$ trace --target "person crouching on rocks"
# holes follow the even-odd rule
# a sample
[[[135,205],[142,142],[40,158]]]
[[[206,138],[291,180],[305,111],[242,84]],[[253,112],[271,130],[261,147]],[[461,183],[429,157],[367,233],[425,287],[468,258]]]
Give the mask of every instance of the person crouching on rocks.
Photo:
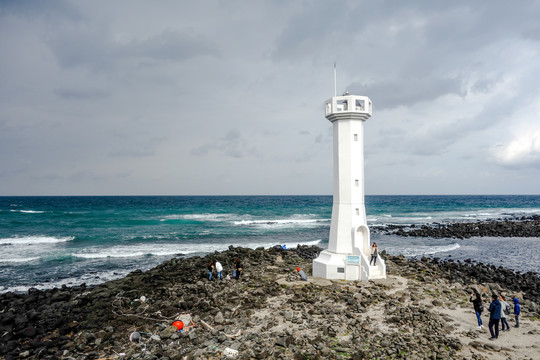
[[[304,271],[302,270],[298,267],[296,268],[299,276],[300,276],[301,280],[306,281],[308,281],[308,278]]]
[[[507,321],[507,315],[509,315],[510,311],[510,307],[508,303],[507,303],[504,298],[501,294],[499,300],[501,304],[501,331],[509,331],[510,329],[509,325]]]
[[[490,312],[489,327],[490,332],[491,336],[488,340],[494,340],[498,338],[499,332],[499,323],[501,316],[501,304],[498,299],[498,296],[494,293],[492,296],[492,301],[489,307],[488,311]]]
[[[521,307],[519,303],[519,299],[516,297],[513,298],[514,305],[514,309],[515,323],[516,321],[515,327],[518,328],[519,326],[519,318],[521,310]]]
[[[477,319],[478,325],[478,329],[482,329],[483,327],[481,316],[483,310],[483,306],[481,296],[476,288],[473,288],[473,294],[470,295],[470,301],[471,303],[472,301],[475,312]],[[474,300],[473,296],[475,296]]]
[[[373,262],[373,265],[376,265],[376,261],[378,254],[378,247],[376,243],[375,242],[372,244],[371,251],[371,255],[370,266],[371,266]]]
[[[212,278],[214,267],[214,261],[210,261],[208,268],[208,273],[209,277],[208,280],[212,280]]]
[[[240,262],[239,258],[235,258],[234,263],[235,261],[235,270],[233,275],[237,281],[240,277],[242,270],[243,270]]]
[[[216,260],[215,263],[215,267],[219,280],[222,280],[223,278],[223,268],[220,262]]]

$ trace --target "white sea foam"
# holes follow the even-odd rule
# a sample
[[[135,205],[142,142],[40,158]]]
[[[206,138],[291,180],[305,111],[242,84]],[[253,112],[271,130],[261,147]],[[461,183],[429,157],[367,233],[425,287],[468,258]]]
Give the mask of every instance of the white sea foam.
[[[24,237],[0,238],[0,245],[19,245],[23,244],[27,245],[46,244],[52,244],[66,242],[74,240],[74,237],[62,237],[40,236],[28,236]]]
[[[22,263],[34,261],[39,259],[41,257],[31,257],[15,258],[11,257],[9,258],[0,258],[0,263]]]
[[[407,247],[392,249],[388,248],[387,250],[391,253],[398,253],[408,257],[411,257],[427,255],[431,255],[442,252],[447,252],[455,250],[461,247],[456,243],[452,244],[435,246],[423,245],[419,245],[412,247]]]
[[[268,227],[276,227],[299,226],[327,226],[331,219],[288,219],[271,219],[251,220],[247,220],[233,221],[233,224],[239,226],[245,226]]]
[[[29,210],[9,210],[12,212],[28,213],[31,214],[38,214],[45,213],[45,211]]]
[[[89,248],[82,252],[75,253],[71,254],[76,257],[87,259],[119,258],[130,258],[146,256],[171,256],[180,253],[177,247],[173,245],[168,244],[159,246],[153,245],[120,246],[115,246],[108,248]]]
[[[100,284],[104,282],[124,277],[133,270],[121,270],[111,270],[90,274],[86,274],[79,277],[72,277],[44,283],[28,285],[12,286],[0,286],[0,293],[13,292],[24,293],[31,287],[39,290],[43,290],[62,287],[63,285],[70,286],[76,286],[85,283],[89,286]]]
[[[226,221],[230,219],[234,214],[223,213],[225,214],[217,213],[204,213],[202,214],[173,214],[164,216],[160,221],[179,220],[185,220],[206,221]]]
[[[281,243],[271,242],[231,243],[206,243],[188,244],[184,243],[176,244],[163,244],[157,245],[153,244],[128,246],[116,246],[108,248],[90,248],[78,253],[73,253],[72,256],[80,258],[89,259],[120,258],[130,258],[146,256],[171,256],[181,254],[187,255],[192,254],[200,254],[211,253],[217,251],[224,251],[231,245],[235,247],[245,247],[254,249],[260,247],[269,248],[278,245],[284,245],[288,248],[293,248],[299,245],[305,245],[310,246],[319,244],[322,240],[318,240],[295,242],[287,242]]]

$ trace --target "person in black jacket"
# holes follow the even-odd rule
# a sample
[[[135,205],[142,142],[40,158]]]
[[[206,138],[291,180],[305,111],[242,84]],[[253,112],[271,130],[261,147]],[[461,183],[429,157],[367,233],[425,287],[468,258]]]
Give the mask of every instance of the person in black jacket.
[[[470,295],[470,301],[471,303],[472,301],[475,312],[477,319],[478,325],[478,329],[482,329],[483,327],[481,316],[483,310],[483,306],[481,296],[478,291],[474,287],[473,290],[473,294]],[[473,296],[475,296],[474,300]]]
[[[240,277],[241,273],[243,270],[242,266],[239,259],[237,258],[236,257],[234,261],[235,265],[234,277],[238,280]]]

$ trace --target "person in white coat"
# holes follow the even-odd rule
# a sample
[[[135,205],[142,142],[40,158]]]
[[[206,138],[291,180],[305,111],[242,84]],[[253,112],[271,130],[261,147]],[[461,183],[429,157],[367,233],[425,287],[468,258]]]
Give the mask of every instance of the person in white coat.
[[[220,262],[216,260],[215,263],[215,268],[218,275],[219,280],[222,280],[223,278],[223,273],[222,275],[223,269],[223,268]]]
[[[505,301],[503,296],[501,294],[499,298],[500,299],[501,307],[501,327],[502,327],[501,331],[509,331],[510,329],[509,325],[507,321],[507,316],[510,312],[510,308],[509,304]]]
[[[376,262],[378,254],[378,247],[376,243],[375,242],[372,244],[371,251],[371,255],[370,266],[371,266],[373,262],[373,265],[376,265]]]

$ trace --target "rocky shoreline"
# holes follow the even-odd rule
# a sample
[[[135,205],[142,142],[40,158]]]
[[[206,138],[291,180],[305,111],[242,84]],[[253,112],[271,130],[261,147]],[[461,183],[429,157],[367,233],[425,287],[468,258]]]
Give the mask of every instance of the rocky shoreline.
[[[535,215],[533,216],[509,219],[503,219],[473,222],[464,222],[448,224],[442,224],[436,223],[428,225],[423,225],[419,228],[412,226],[389,225],[385,226],[373,227],[374,230],[382,232],[388,235],[394,234],[400,236],[422,237],[443,238],[457,238],[461,239],[475,237],[540,237],[540,216]]]
[[[311,260],[319,254],[320,247],[300,247],[293,250],[233,248],[203,257],[174,258],[146,272],[136,271],[123,278],[89,288],[84,286],[43,291],[30,289],[27,294],[7,293],[0,295],[0,358],[5,359],[250,359],[370,359],[374,358],[439,359],[507,359],[517,352],[522,359],[539,351],[529,344],[512,348],[488,342],[486,334],[473,330],[475,319],[469,299],[471,287],[476,287],[483,295],[486,306],[491,292],[503,292],[510,298],[516,295],[522,300],[524,334],[521,340],[540,336],[540,278],[534,273],[522,274],[480,263],[443,261],[436,259],[409,260],[401,256],[382,255],[386,260],[389,279],[365,282],[332,281],[310,277],[309,281],[299,281],[296,266],[311,274]],[[245,273],[240,280],[207,281],[205,268],[211,259],[218,259],[229,271],[235,257],[241,258]],[[180,332],[171,323],[182,319],[186,327]],[[140,335],[140,341],[129,341],[135,332]],[[466,320],[455,322],[463,314]]]

